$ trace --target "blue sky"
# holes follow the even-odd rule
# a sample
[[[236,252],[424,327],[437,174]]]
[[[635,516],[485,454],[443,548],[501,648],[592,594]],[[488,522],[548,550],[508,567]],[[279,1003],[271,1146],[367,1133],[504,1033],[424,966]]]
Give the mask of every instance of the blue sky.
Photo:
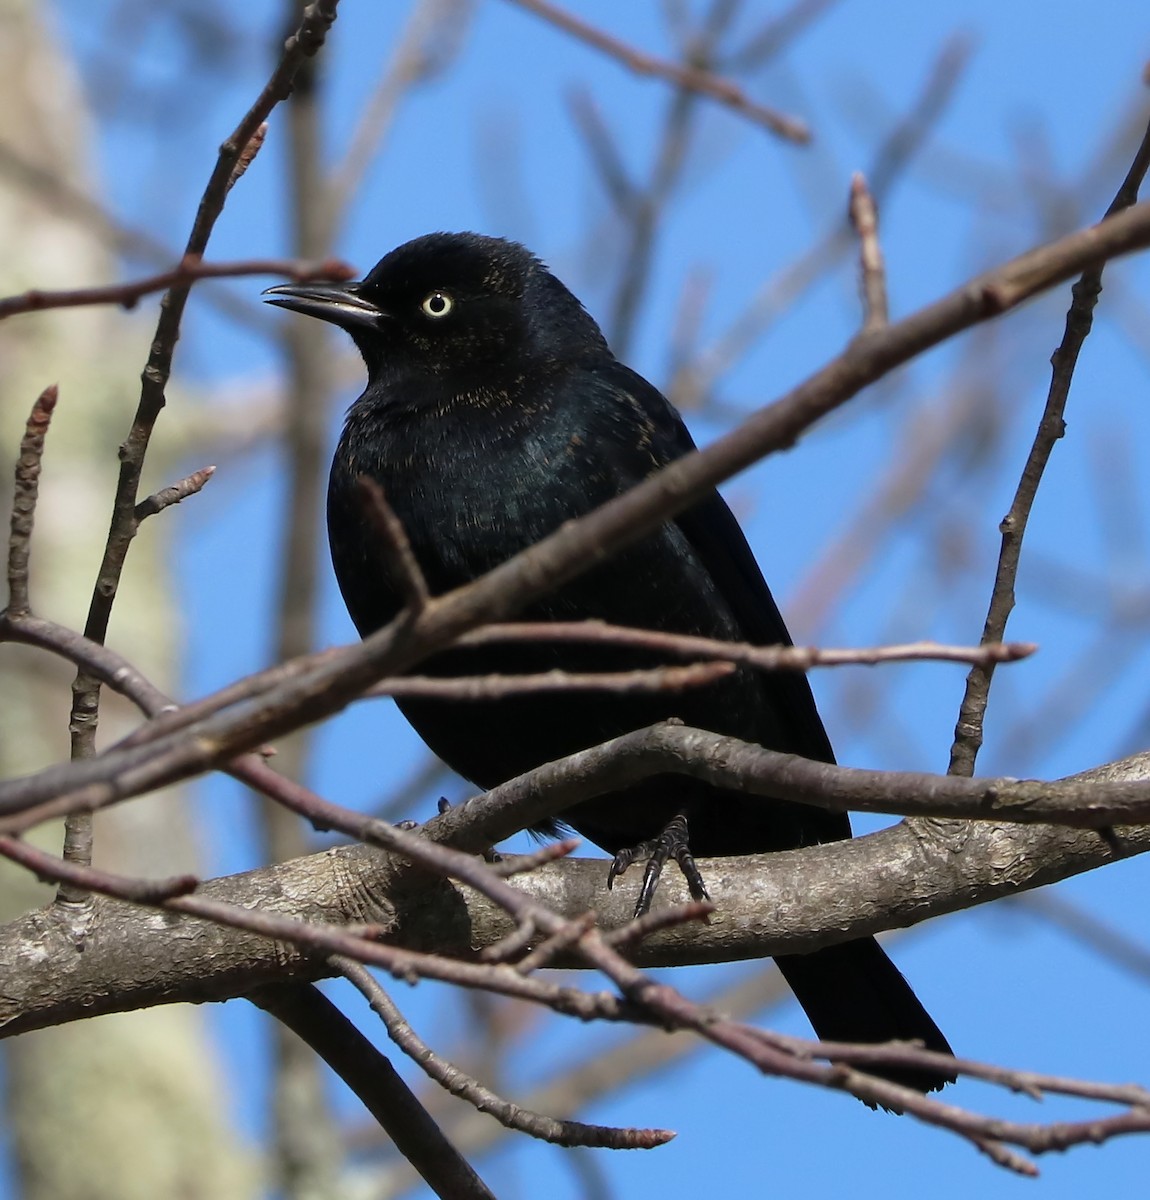
[[[694,270],[709,273],[699,340],[715,337],[758,287],[825,235],[844,212],[851,171],[870,168],[880,138],[916,99],[947,39],[965,37],[970,61],[926,148],[897,183],[881,212],[892,312],[902,316],[983,268],[1104,210],[1130,159],[1103,154],[1123,117],[1148,102],[1138,85],[1149,42],[1146,15],[1134,2],[928,5],[880,0],[832,6],[785,58],[747,83],[757,98],[805,118],[816,134],[809,150],[781,143],[715,105],[703,105],[685,184],[661,233],[648,302],[627,360],[654,381],[665,384],[679,295]],[[1000,388],[988,416],[1003,430],[989,461],[958,455],[917,500],[908,518],[813,629],[807,603],[789,609],[796,636],[840,645],[922,637],[977,641],[1004,514],[1039,414],[1068,296],[1065,289],[959,344],[936,351],[726,488],[784,608],[804,591],[859,512],[924,413],[942,412],[959,368],[972,358],[995,363]],[[635,77],[511,5],[485,0],[453,69],[412,97],[351,209],[337,250],[364,272],[389,248],[430,229],[476,229],[528,242],[601,318],[608,312],[618,241],[564,101],[573,83],[589,87],[632,171],[646,172],[668,97],[664,85]],[[981,770],[1054,777],[1147,745],[1144,624],[1079,610],[1065,572],[1072,567],[1133,602],[1147,590],[1147,487],[1135,469],[1150,438],[1147,326],[1136,321],[1150,281],[1146,260],[1113,266],[1094,335],[1087,345],[1069,404],[1069,436],[1057,449],[1032,521],[1011,635],[1042,644],[1036,659],[999,673]],[[850,1100],[759,1078],[745,1064],[712,1052],[594,1106],[588,1120],[672,1126],[679,1139],[652,1154],[596,1155],[617,1195],[732,1195],[1011,1197],[1037,1185],[1045,1198],[1133,1192],[1144,1177],[1146,1141],[1131,1139],[1040,1161],[1041,1185],[1010,1177],[952,1136],[866,1110]],[[1150,1083],[1150,1047],[1142,1035],[1147,985],[1017,906],[999,905],[940,920],[900,942],[893,954],[960,1053],[1060,1074]],[[131,74],[159,91],[179,77],[187,91],[159,145],[123,97],[100,115],[98,155],[110,205],[124,220],[181,243],[217,146],[262,82],[273,5],[258,2],[229,17],[250,33],[218,67],[193,71],[161,24],[144,22]],[[198,695],[268,661],[282,475],[275,450],[227,464],[202,497],[178,510],[174,568],[187,601],[186,696]],[[870,712],[873,673],[823,673],[814,682],[841,760],[854,765],[943,770],[963,679],[957,667],[903,666]],[[852,262],[810,288],[720,383],[721,416],[690,421],[702,441],[799,381],[842,347],[859,321]],[[419,762],[419,741],[386,704],[347,712],[320,731],[312,784],[341,803],[369,805]],[[410,6],[346,3],[327,54],[329,137],[343,145]],[[276,115],[263,153],[235,191],[212,245],[212,258],[284,253],[283,113]],[[176,366],[199,390],[283,371],[273,347],[193,301]],[[479,1166],[500,1196],[583,1194],[560,1151],[519,1140]],[[1059,893],[1138,938],[1147,866],[1136,860],[1061,885]],[[214,842],[213,873],[253,865],[239,789],[215,780],[196,793]],[[1046,744],[1028,718],[1078,694],[1062,684],[1103,631],[1111,637],[1096,700]],[[659,5],[586,0],[579,13],[653,53],[671,52]],[[237,1114],[251,1129],[262,1125],[257,1098],[239,1084],[259,1058],[260,1021],[228,1004],[219,1025],[235,1064]],[[513,1087],[598,1051],[607,1035],[553,1024],[513,1073]],[[77,0],[59,0],[60,23],[92,78],[110,26]],[[970,1083],[951,1090],[952,1101],[1017,1116],[1081,1115],[1081,1106],[1025,1103]],[[450,1026],[446,997],[427,986],[398,996],[427,1034]],[[327,644],[354,636],[327,577],[319,641]],[[941,581],[934,567],[950,538],[960,540],[962,568]],[[734,968],[676,973],[689,989],[708,988]],[[1108,503],[1102,483],[1131,472],[1129,502]],[[779,1029],[806,1032],[794,1005],[769,1015]],[[1031,180],[1045,180],[1061,204],[1038,203]],[[241,280],[231,290],[252,300],[262,284]],[[774,6],[745,4],[762,19]]]

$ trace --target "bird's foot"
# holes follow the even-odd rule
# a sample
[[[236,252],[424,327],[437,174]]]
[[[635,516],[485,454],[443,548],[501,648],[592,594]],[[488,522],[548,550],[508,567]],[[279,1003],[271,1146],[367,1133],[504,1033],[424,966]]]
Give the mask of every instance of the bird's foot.
[[[615,879],[623,874],[634,862],[646,858],[647,864],[634,916],[643,916],[650,908],[662,870],[669,858],[674,858],[683,874],[692,898],[697,901],[708,900],[709,896],[689,847],[687,817],[681,813],[674,817],[660,835],[616,854],[609,871],[607,882],[608,889],[612,888]]]

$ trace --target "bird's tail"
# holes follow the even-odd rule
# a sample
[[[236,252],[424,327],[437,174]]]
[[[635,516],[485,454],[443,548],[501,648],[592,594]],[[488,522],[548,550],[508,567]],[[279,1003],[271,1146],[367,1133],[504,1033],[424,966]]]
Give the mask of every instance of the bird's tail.
[[[880,1043],[895,1040],[919,1040],[930,1050],[952,1054],[951,1047],[895,965],[874,939],[869,937],[827,947],[809,954],[778,956],[774,959],[821,1040],[862,1043]],[[956,1078],[951,1072],[868,1066],[864,1070],[893,1082],[925,1092],[937,1090]]]

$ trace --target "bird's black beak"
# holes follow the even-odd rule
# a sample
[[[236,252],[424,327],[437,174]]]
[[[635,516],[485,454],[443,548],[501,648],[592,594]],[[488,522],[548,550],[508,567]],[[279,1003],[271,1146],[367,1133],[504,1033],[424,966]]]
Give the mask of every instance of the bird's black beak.
[[[329,322],[348,330],[355,328],[378,329],[388,315],[358,294],[358,284],[337,284],[311,283],[298,285],[279,285],[266,289],[262,294],[266,302]]]

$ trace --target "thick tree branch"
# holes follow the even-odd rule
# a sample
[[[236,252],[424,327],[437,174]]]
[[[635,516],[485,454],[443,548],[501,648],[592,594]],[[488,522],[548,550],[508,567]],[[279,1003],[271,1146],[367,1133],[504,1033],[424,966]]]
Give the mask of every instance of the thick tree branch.
[[[911,821],[852,841],[763,856],[707,860],[702,863],[717,908],[708,924],[681,924],[655,933],[631,953],[635,962],[647,966],[738,960],[813,949],[833,942],[904,926],[1059,880],[1150,849],[1150,827],[1119,829],[1112,843],[1093,831],[1059,827]],[[0,929],[0,976],[7,981],[0,1002],[0,1029],[7,1035],[107,1012],[184,1000],[221,1000],[283,978],[315,979],[331,971],[322,959],[251,930],[231,929],[178,913],[153,911],[119,901],[97,899],[82,932],[71,929],[72,915],[56,906],[23,916]],[[448,882],[400,886],[389,856],[366,846],[354,845],[203,884],[190,898],[328,925],[387,926],[391,946],[467,957],[515,932],[515,924],[501,906]],[[515,888],[568,918],[594,908],[606,929],[625,925],[635,904],[626,880],[607,893],[603,860],[565,860],[516,878]],[[1075,776],[1083,782],[1150,780],[1150,756],[1143,755]],[[686,889],[677,878],[664,881],[665,903],[687,903]],[[529,999],[536,980],[520,978]]]

